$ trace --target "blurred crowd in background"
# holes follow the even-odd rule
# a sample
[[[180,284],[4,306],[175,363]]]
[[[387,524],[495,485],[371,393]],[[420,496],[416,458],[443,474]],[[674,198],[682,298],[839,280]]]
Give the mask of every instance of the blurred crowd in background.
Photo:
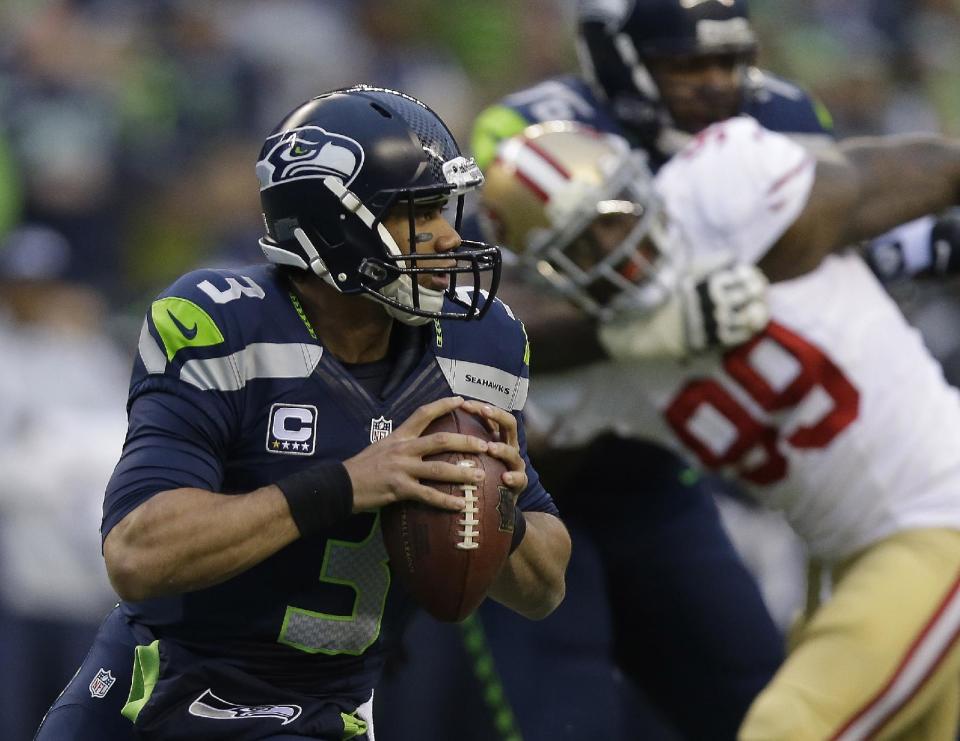
[[[98,536],[100,497],[122,443],[127,376],[142,316],[154,295],[177,276],[198,265],[236,264],[259,261],[260,212],[253,164],[268,129],[297,103],[321,91],[361,81],[392,87],[417,95],[439,112],[466,148],[473,117],[485,104],[536,80],[575,69],[573,0],[224,0],[204,3],[175,0],[2,0],[0,15],[0,406],[0,724],[6,730],[33,726],[79,662],[97,621],[114,601],[104,574]],[[806,85],[828,107],[840,136],[905,131],[960,133],[960,0],[752,0],[753,19],[761,40],[760,65]],[[948,367],[960,354],[955,312],[942,296],[903,287],[900,296]]]

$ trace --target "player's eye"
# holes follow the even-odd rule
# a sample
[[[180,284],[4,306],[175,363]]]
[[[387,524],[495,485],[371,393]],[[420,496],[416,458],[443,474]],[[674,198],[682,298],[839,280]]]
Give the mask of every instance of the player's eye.
[[[437,205],[436,206],[417,208],[415,216],[417,223],[425,223],[440,218],[447,210],[447,205]]]

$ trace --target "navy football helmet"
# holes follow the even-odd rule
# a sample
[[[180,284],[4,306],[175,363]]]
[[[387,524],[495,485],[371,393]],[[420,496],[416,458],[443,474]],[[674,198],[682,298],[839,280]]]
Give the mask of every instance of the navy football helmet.
[[[416,245],[415,206],[457,198],[455,229],[459,230],[465,193],[483,185],[483,176],[473,160],[463,157],[449,129],[431,109],[417,99],[396,91],[362,85],[326,93],[293,109],[266,139],[256,165],[266,232],[259,245],[270,262],[314,272],[342,293],[363,295],[382,302],[390,315],[409,324],[421,324],[437,318],[469,319],[482,317],[491,304],[499,282],[500,254],[496,247],[465,241],[454,253],[402,253],[382,222],[394,208],[407,209],[411,245]],[[450,275],[449,286],[444,292],[419,286],[417,277],[423,274]],[[457,289],[457,276],[469,275],[471,292]],[[480,291],[484,276],[491,278],[488,290]]]
[[[670,153],[680,147],[694,130],[675,119],[665,99],[668,91],[660,89],[650,67],[659,61],[714,56],[729,57],[736,66],[738,81],[733,107],[718,98],[715,114],[708,124],[735,114],[750,91],[750,70],[756,54],[757,41],[749,21],[746,0],[578,0],[578,54],[585,73],[609,102],[616,118],[645,145]],[[705,90],[699,95],[708,99],[712,92]]]

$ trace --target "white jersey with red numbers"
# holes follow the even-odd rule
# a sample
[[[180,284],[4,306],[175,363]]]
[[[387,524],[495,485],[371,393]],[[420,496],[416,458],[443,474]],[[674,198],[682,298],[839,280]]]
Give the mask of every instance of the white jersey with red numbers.
[[[817,269],[799,278],[770,285],[771,323],[761,335],[735,349],[688,360],[596,365],[553,378],[537,379],[534,401],[552,424],[552,442],[560,446],[584,441],[605,430],[659,439],[674,445],[705,466],[736,477],[762,504],[781,509],[814,556],[827,560],[845,556],[882,537],[907,528],[941,526],[960,528],[960,395],[944,381],[940,367],[858,256],[846,254],[829,256]],[[695,259],[708,264],[726,253],[741,262],[757,262],[795,219],[807,202],[816,166],[802,148],[780,135],[761,129],[752,119],[738,118],[710,128],[660,171],[655,182],[676,225],[683,230]]]

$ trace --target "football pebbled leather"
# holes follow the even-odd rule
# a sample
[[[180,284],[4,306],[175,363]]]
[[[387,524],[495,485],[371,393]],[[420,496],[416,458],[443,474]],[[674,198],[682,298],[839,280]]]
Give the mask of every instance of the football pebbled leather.
[[[389,505],[381,511],[381,527],[392,571],[421,607],[440,621],[462,621],[479,606],[508,556],[514,528],[515,504],[513,493],[501,483],[506,467],[500,460],[485,454],[478,455],[447,452],[426,457],[425,460],[443,460],[458,465],[480,467],[484,472],[484,479],[475,485],[462,485],[424,481],[424,483],[452,495],[467,498],[467,505],[462,512],[453,512],[406,500]],[[457,409],[431,423],[422,434],[446,431],[477,436],[489,441],[491,435],[483,420],[475,415]]]

